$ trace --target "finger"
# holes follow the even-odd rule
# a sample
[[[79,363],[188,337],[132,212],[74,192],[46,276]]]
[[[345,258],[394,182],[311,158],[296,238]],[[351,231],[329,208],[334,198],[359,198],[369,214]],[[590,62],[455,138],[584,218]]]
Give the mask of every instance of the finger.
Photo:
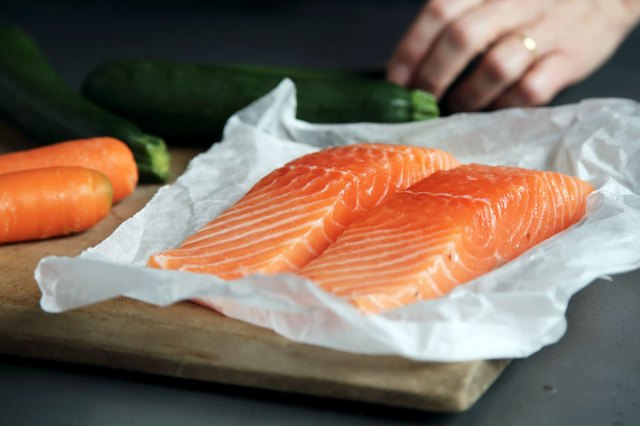
[[[494,100],[522,77],[537,58],[544,56],[552,50],[556,43],[548,20],[542,20],[524,27],[504,37],[484,55],[480,63],[470,76],[460,83],[450,95],[449,106],[452,111],[472,111],[484,109]],[[533,51],[527,45],[533,39],[535,46]]]
[[[431,47],[438,34],[454,19],[462,14],[467,10],[480,4],[483,0],[432,0],[427,2],[407,32],[399,43],[388,65],[388,79],[400,85],[405,85],[409,83],[411,78],[420,62]]]
[[[542,105],[547,103],[561,90],[576,81],[576,76],[579,75],[574,68],[572,61],[562,53],[558,52],[553,52],[536,63],[512,88],[507,91],[492,103],[491,108],[496,109],[515,107],[526,107]]]
[[[445,30],[422,65],[415,81],[416,86],[432,92],[439,99],[449,86],[475,56],[486,50],[488,46],[496,41],[505,34],[511,32],[531,20],[538,18],[541,7],[534,1],[515,2],[502,0],[489,2],[468,12],[451,23]]]

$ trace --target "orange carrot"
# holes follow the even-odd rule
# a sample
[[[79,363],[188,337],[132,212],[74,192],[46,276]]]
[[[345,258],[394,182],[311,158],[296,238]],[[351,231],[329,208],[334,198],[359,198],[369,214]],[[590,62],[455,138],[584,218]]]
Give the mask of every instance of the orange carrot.
[[[112,187],[108,178],[100,172],[80,167],[53,167],[20,171],[0,175],[0,243],[13,242],[39,239],[82,231],[94,225],[108,214],[112,200]]]
[[[99,137],[95,138],[75,140],[23,151],[14,152],[0,155],[0,174],[24,170],[60,166],[75,166],[84,167],[100,171],[110,179],[113,186],[113,199],[114,203],[129,195],[133,191],[138,180],[138,171],[131,151],[122,141],[109,137]]]

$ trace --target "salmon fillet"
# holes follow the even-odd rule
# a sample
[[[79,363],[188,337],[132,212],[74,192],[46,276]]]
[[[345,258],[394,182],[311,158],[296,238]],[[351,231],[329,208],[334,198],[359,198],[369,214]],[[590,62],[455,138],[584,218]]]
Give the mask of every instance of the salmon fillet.
[[[254,273],[266,274],[295,271],[323,252],[358,215],[381,203],[399,190],[405,189],[437,170],[454,167],[459,164],[451,154],[436,149],[380,144],[360,144],[331,148],[301,157],[272,172],[261,180],[236,204],[184,241],[179,248],[154,254],[147,263],[152,267],[214,274],[224,279],[235,279]]]
[[[442,296],[457,286],[509,261],[535,245],[579,221],[584,216],[587,196],[593,191],[592,186],[576,178],[551,172],[544,172],[508,167],[496,167],[471,164],[435,173],[404,191],[398,192],[385,203],[363,214],[346,229],[332,246],[298,272],[333,294],[347,298],[364,312],[376,313],[417,301]]]

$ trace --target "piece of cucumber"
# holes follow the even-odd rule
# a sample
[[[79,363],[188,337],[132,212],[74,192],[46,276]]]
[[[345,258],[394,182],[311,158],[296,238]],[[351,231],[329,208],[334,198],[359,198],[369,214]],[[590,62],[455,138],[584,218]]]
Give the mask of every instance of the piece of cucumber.
[[[131,148],[138,167],[141,181],[152,182],[164,182],[168,178],[170,157],[164,141],[158,137],[143,133],[136,125],[106,110],[72,90],[50,65],[34,41],[21,29],[11,26],[0,26],[0,114],[30,137],[37,143],[46,144],[75,139],[97,136],[111,136],[122,140]]]
[[[316,123],[374,122],[395,123],[427,119],[439,116],[435,98],[427,92],[406,89],[383,80],[370,77],[371,73],[363,72],[310,70],[256,65],[207,65],[145,60],[127,60],[107,63],[92,71],[83,84],[82,93],[97,103],[139,124],[144,130],[156,133],[169,140],[192,141],[212,141],[220,137],[226,120],[234,113],[269,92],[286,77],[292,78],[297,88],[297,115],[300,119]]]

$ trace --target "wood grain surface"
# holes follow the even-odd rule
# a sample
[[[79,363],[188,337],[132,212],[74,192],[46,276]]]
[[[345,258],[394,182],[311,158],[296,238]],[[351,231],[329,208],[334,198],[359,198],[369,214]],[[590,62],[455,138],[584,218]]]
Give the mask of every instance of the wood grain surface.
[[[467,409],[479,398],[507,365],[509,360],[487,360],[459,363],[434,363],[416,362],[393,356],[361,356],[292,342],[268,330],[225,317],[216,312],[191,303],[182,303],[162,308],[123,298],[60,314],[47,314],[39,308],[40,293],[33,275],[37,262],[45,255],[73,256],[103,240],[121,223],[145,205],[159,185],[140,185],[134,194],[113,207],[108,217],[87,232],[68,237],[0,246],[0,353],[90,365],[207,381],[437,411],[455,412]],[[27,140],[5,123],[0,122],[0,153],[28,145]],[[179,175],[197,151],[188,149],[173,149],[172,177]]]

